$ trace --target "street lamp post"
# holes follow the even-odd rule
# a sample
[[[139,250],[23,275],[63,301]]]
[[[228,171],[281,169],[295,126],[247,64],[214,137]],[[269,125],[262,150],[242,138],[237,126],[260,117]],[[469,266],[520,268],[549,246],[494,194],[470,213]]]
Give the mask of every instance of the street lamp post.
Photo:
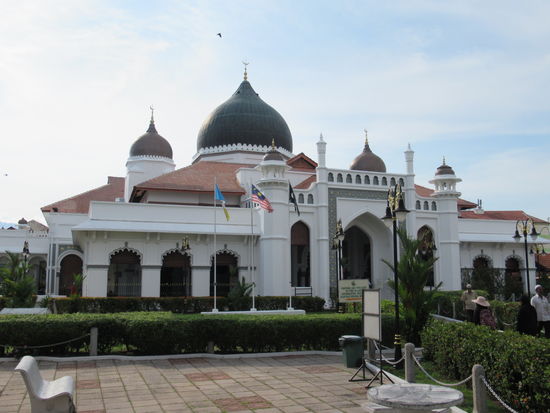
[[[397,250],[398,246],[397,241],[397,221],[401,222],[405,219],[406,215],[409,211],[405,208],[403,193],[399,184],[396,185],[388,190],[386,213],[384,217],[382,218],[388,227],[392,227],[393,231],[393,258],[394,280],[395,321],[394,354],[394,360],[396,361],[402,359],[401,339],[400,335],[399,316],[399,304],[398,281],[398,269]],[[395,367],[401,367],[399,364]]]
[[[341,219],[339,219],[337,223],[336,228],[335,234],[332,240],[332,244],[331,249],[336,251],[337,277],[337,301],[339,298],[339,283],[342,278],[342,266],[341,262],[342,258],[341,253],[342,255],[342,243],[345,236],[342,225]],[[336,307],[339,308],[339,301]]]
[[[526,270],[527,288],[527,292],[529,296],[531,295],[530,288],[529,266],[528,261],[528,256],[527,235],[529,234],[534,242],[539,234],[536,230],[533,220],[530,217],[525,220],[518,220],[516,223],[516,228],[515,233],[513,237],[515,241],[520,243],[522,236],[524,240],[525,262]]]

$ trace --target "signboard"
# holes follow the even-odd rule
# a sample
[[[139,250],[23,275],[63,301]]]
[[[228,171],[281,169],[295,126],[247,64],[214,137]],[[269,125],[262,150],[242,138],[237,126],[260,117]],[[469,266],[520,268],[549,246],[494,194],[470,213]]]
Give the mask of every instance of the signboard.
[[[362,302],[362,291],[369,288],[369,279],[352,279],[350,280],[338,280],[339,285],[338,292],[339,290],[339,295],[338,299],[339,303],[345,303]]]
[[[362,315],[363,333],[363,337],[372,339],[377,341],[381,341],[381,330],[380,307],[380,290],[364,289],[362,293],[363,311]]]

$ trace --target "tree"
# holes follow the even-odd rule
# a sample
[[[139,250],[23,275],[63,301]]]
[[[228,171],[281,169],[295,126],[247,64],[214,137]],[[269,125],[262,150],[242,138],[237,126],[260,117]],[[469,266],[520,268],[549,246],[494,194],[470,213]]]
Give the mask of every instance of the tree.
[[[398,228],[398,234],[402,247],[401,255],[397,265],[398,281],[398,290],[399,298],[402,304],[404,325],[403,332],[405,339],[418,345],[420,344],[420,332],[427,322],[430,314],[434,309],[436,305],[434,297],[435,292],[441,287],[441,282],[431,290],[426,290],[426,286],[430,277],[430,273],[437,258],[432,257],[427,259],[421,255],[421,248],[423,245],[423,239],[416,239],[409,237],[404,228]],[[385,260],[381,260],[394,271],[394,265]],[[395,284],[393,280],[389,280],[388,283],[391,288],[395,290]]]
[[[230,310],[247,310],[250,306],[250,296],[254,283],[247,283],[244,277],[242,277],[242,281],[237,281],[237,283],[231,290],[227,295],[228,303]]]
[[[36,284],[33,276],[29,274],[30,270],[32,266],[26,262],[21,260],[20,255],[6,251],[8,259],[8,266],[0,269],[0,277],[1,281],[0,288],[0,293],[8,299],[7,305],[14,308],[29,307],[33,306],[32,297],[36,289]]]

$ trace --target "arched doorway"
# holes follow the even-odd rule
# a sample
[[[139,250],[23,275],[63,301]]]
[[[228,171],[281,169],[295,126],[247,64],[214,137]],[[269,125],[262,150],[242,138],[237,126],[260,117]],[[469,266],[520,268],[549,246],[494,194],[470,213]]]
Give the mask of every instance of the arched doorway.
[[[424,261],[432,260],[434,256],[434,252],[436,249],[434,241],[434,236],[432,230],[426,226],[422,226],[418,231],[417,235],[417,239],[422,241],[419,250],[420,255]],[[435,280],[434,267],[432,266],[427,279],[426,286],[431,288],[435,286]]]
[[[73,291],[74,276],[77,274],[82,274],[82,270],[83,266],[82,260],[77,254],[71,254],[64,257],[61,261],[60,265],[59,288],[59,294],[69,296],[72,292],[76,293],[76,291]],[[77,293],[82,294],[81,290]]]
[[[216,282],[217,286],[216,291],[217,296],[221,296],[223,297],[227,296],[229,292],[238,282],[238,260],[236,256],[226,251],[223,252],[219,251],[216,257]],[[210,296],[214,296],[214,272],[213,268],[214,260],[212,256],[211,260],[210,279]]]
[[[191,272],[190,259],[189,255],[183,254],[179,251],[172,251],[163,257],[163,262],[161,272],[160,297],[191,296]]]
[[[110,264],[108,272],[108,285],[107,296],[141,296],[141,269],[140,258],[137,252],[125,249],[117,252],[112,255],[110,259]]]
[[[343,279],[368,279],[372,281],[371,250],[371,245],[370,240],[366,233],[355,225],[345,231],[345,237],[342,244],[342,269]]]
[[[311,286],[310,273],[310,253],[309,228],[301,221],[294,224],[291,229],[291,277],[293,287],[307,287]]]

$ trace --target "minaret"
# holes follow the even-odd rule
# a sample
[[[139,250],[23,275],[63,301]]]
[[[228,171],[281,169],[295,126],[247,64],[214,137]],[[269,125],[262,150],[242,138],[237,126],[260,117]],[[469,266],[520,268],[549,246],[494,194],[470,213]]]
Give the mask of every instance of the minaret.
[[[414,166],[414,152],[411,147],[410,143],[409,143],[405,152],[406,169],[405,186],[403,190],[405,194],[405,206],[410,211],[406,218],[407,224],[407,231],[410,236],[416,237],[415,231],[416,225],[416,217],[417,215],[415,206],[416,196]]]
[[[274,138],[271,149],[264,157],[258,168],[262,172],[262,177],[257,185],[271,204],[273,212],[269,213],[262,209],[260,216],[262,234],[260,240],[260,274],[262,274],[262,295],[287,296],[291,291],[291,271],[290,248],[289,203],[288,180],[284,177],[288,169],[284,157],[276,150]]]
[[[129,157],[126,164],[127,172],[125,183],[125,189],[124,200],[128,202],[136,185],[175,170],[175,164],[172,158],[172,149],[168,141],[158,134],[155,126],[154,115],[154,110],[151,106],[151,115],[150,124],[147,132],[135,141],[130,150]]]
[[[443,282],[443,289],[448,290],[459,290],[461,286],[460,259],[460,246],[458,232],[458,213],[457,200],[461,194],[456,189],[456,184],[462,180],[456,177],[454,170],[445,162],[445,157],[441,166],[436,169],[435,177],[429,182],[435,185],[435,190],[432,195],[435,199],[437,203],[438,219],[438,226],[435,236],[438,246],[437,253],[439,257],[438,264],[439,271],[436,271],[436,278]]]
[[[318,295],[324,298],[328,304],[330,297],[330,267],[328,250],[330,251],[329,239],[328,196],[328,183],[326,163],[326,144],[321,133],[317,145],[318,158],[317,175],[317,182],[316,186],[317,192],[317,220],[316,220],[319,236],[314,244],[312,240],[311,246],[316,245],[317,250],[316,252],[318,259],[312,259],[312,274],[316,274],[316,277],[311,277],[312,286],[314,291],[318,291]]]

